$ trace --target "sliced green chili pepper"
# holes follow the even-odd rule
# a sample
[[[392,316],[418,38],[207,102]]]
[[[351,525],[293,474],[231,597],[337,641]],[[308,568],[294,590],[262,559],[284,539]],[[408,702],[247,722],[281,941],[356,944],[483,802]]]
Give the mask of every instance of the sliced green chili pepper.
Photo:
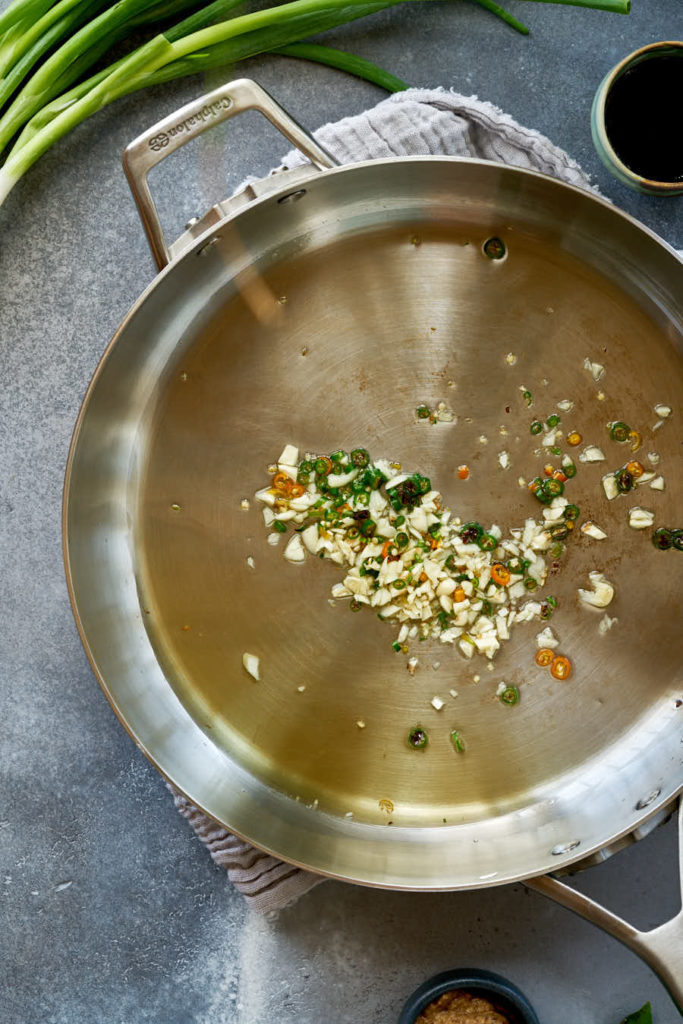
[[[302,460],[298,467],[300,471],[307,473],[313,472],[314,466],[313,462],[309,460]]]
[[[344,450],[338,450],[330,455],[331,460],[335,462],[341,462],[348,459],[348,455]]]
[[[536,435],[540,434],[543,430],[543,425],[541,421],[536,420],[531,423],[530,427],[530,431],[532,435]]]
[[[297,482],[302,485],[308,485],[310,482],[310,474],[300,469],[297,472]]]
[[[431,524],[428,528],[428,532],[431,537],[436,538],[439,536],[441,528],[441,522]]]
[[[541,609],[540,616],[542,620],[547,621],[552,617],[553,611],[549,604],[546,602],[542,604]]]
[[[672,537],[673,547],[679,551],[683,551],[683,530],[677,529],[672,532]]]
[[[556,542],[550,549],[550,554],[553,559],[559,559],[563,555],[565,550],[565,546],[560,542]]]
[[[551,499],[562,495],[564,491],[564,484],[562,481],[552,478],[547,478],[543,484],[543,489],[545,492]]]
[[[356,539],[360,535],[360,531],[357,526],[353,525],[347,528],[346,533],[347,539],[352,540]]]
[[[331,460],[326,457],[318,457],[313,464],[317,475],[326,476],[331,472],[332,467]]]
[[[352,450],[350,454],[351,462],[356,468],[364,468],[368,466],[370,461],[370,457],[368,451],[363,448],[359,448]]]
[[[364,536],[371,536],[375,533],[377,526],[376,522],[370,518],[365,518],[367,519],[362,520],[359,527],[361,532]]]
[[[405,580],[401,579],[396,579],[398,580],[393,581],[393,585],[394,589],[399,590],[405,589],[407,585]]]
[[[610,437],[615,441],[622,443],[627,440],[630,432],[630,427],[622,421],[616,421],[611,425],[610,432]]]
[[[431,482],[429,478],[422,476],[418,473],[413,475],[413,480],[418,494],[423,495],[427,493],[431,490]]]
[[[535,591],[538,587],[538,583],[536,579],[529,576],[524,579],[523,582],[525,589],[531,592]]]
[[[561,448],[557,446],[554,446],[550,448],[551,455],[552,454],[559,457],[562,453],[562,452]]]
[[[525,389],[522,393],[523,398],[526,403],[527,407],[531,407],[533,403],[533,397],[531,392]]]
[[[408,744],[414,749],[421,749],[427,746],[428,738],[426,731],[419,727],[416,727],[411,729],[408,735]]]
[[[393,648],[395,652],[400,653],[402,649],[402,645],[397,641],[392,642],[392,648]]]
[[[569,529],[566,523],[557,523],[550,526],[549,531],[551,539],[555,541],[561,541],[567,538],[569,533]]]
[[[580,515],[580,509],[575,504],[570,504],[565,507],[563,511],[563,515],[565,519],[570,521],[574,521],[578,519]]]
[[[547,417],[546,422],[547,426],[552,429],[559,425],[560,419],[559,415],[555,414],[551,414],[551,415]]]
[[[555,597],[551,595],[546,597],[546,602],[551,608],[555,609],[557,606],[557,601]]]
[[[661,527],[654,531],[652,538],[653,545],[659,550],[668,550],[673,546],[674,540],[672,532],[669,529]]]
[[[577,469],[574,463],[570,461],[570,462],[562,464],[562,470],[567,477],[567,478],[571,478],[576,477]]]
[[[515,686],[506,686],[505,690],[500,695],[501,702],[509,706],[516,705],[520,699],[520,694],[519,689]]]
[[[362,607],[362,602],[355,599],[352,599],[349,604],[349,607],[352,612],[359,612]]]
[[[480,549],[486,551],[491,551],[498,547],[499,542],[496,537],[489,533],[483,533],[479,538],[477,542]]]
[[[456,559],[454,554],[450,554],[446,559],[445,563],[445,568],[451,571],[455,569],[456,565]]]
[[[465,543],[477,543],[484,531],[481,525],[477,522],[468,522],[462,526],[459,533],[461,540]]]
[[[426,405],[422,404],[416,408],[416,414],[419,419],[425,419],[429,418],[430,414],[429,408]]]
[[[617,487],[620,493],[626,493],[632,490],[634,485],[634,479],[631,473],[625,468],[621,468],[615,475]]]
[[[354,501],[356,505],[365,506],[369,505],[369,494],[365,491],[357,494],[355,497]]]
[[[511,574],[522,574],[524,570],[523,560],[519,556],[514,556],[508,560],[507,567]]]
[[[409,537],[407,533],[400,531],[395,535],[394,540],[398,548],[402,549],[408,545],[409,541]]]
[[[397,528],[405,523],[405,517],[404,515],[400,515],[395,518],[394,523],[394,524]]]

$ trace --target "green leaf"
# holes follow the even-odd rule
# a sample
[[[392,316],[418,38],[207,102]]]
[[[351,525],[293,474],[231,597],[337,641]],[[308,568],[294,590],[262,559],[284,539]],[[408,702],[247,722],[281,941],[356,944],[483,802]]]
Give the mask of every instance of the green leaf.
[[[624,1018],[621,1024],[653,1024],[653,1020],[651,1004],[648,1002],[638,1010]]]

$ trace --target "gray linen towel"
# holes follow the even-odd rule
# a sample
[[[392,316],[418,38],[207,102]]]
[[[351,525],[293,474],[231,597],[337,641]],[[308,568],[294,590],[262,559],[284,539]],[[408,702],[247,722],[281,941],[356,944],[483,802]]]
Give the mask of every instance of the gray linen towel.
[[[591,188],[588,177],[574,160],[539,133],[521,126],[491,103],[442,89],[411,89],[394,95],[364,113],[325,125],[315,132],[316,139],[344,164],[370,159],[418,155],[445,155],[480,158],[542,172],[583,188]],[[170,786],[178,811],[188,820],[216,863],[227,870],[230,879],[254,909],[261,913],[276,913],[325,879],[274,858],[238,838],[201,812]],[[295,149],[285,157],[280,169],[295,167],[306,161]]]

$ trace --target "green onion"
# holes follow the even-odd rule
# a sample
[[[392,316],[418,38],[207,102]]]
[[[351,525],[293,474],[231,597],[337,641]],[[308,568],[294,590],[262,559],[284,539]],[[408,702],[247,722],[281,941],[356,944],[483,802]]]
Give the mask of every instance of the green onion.
[[[273,529],[279,533],[283,534],[287,532],[287,527],[285,523],[281,521],[277,520],[273,523]]]
[[[408,744],[414,749],[423,749],[428,744],[428,737],[426,731],[420,727],[416,727],[411,729],[408,735]]]
[[[617,421],[612,424],[611,423],[610,434],[611,439],[620,443],[625,442],[628,438],[630,431],[630,427],[622,421]]]
[[[453,745],[455,749],[459,752],[465,752],[465,744],[463,739],[459,731],[455,729],[451,731],[450,738]]]
[[[326,46],[317,45],[309,43],[296,43],[272,50],[274,54],[306,60],[326,65],[348,73],[370,82],[391,93],[403,91],[409,88],[408,84],[369,61],[343,51]]]
[[[510,685],[505,688],[500,695],[500,701],[509,706],[516,705],[520,699],[520,690],[515,686]]]
[[[531,423],[530,427],[530,431],[532,435],[536,435],[540,434],[543,430],[543,425],[541,421],[536,420]]]
[[[550,595],[545,598],[547,604],[554,610],[557,606],[557,600],[554,596]]]
[[[400,653],[402,649],[402,646],[398,641],[394,641],[391,646],[396,653]]]

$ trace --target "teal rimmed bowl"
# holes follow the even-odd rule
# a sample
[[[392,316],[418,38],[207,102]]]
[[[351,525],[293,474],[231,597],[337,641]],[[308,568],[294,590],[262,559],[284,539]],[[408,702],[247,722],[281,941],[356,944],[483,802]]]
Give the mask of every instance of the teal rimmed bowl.
[[[683,194],[683,181],[660,181],[640,175],[625,164],[613,147],[606,129],[605,120],[605,110],[607,98],[616,81],[627,71],[641,62],[663,56],[675,56],[683,60],[683,41],[660,41],[645,46],[628,55],[607,74],[601,83],[595,95],[591,112],[591,129],[594,146],[602,162],[613,175],[624,184],[642,193],[661,196],[670,196]],[[670,96],[668,101],[675,117],[681,97]],[[680,135],[676,144],[676,128],[672,125],[672,145],[680,144]]]

